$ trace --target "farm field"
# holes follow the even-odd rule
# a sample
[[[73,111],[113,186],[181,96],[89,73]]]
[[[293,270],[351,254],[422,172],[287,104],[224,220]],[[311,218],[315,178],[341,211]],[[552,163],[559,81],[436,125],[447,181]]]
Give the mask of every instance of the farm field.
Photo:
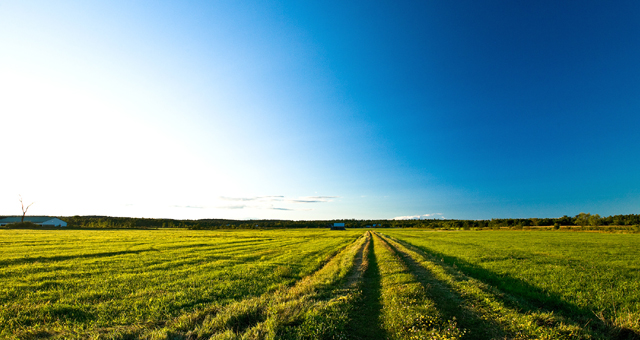
[[[54,338],[141,339],[640,339],[640,235],[563,232],[499,231],[460,231],[442,232],[400,229],[330,231],[313,229],[222,231],[164,229],[160,230],[0,230],[0,338],[19,339]]]

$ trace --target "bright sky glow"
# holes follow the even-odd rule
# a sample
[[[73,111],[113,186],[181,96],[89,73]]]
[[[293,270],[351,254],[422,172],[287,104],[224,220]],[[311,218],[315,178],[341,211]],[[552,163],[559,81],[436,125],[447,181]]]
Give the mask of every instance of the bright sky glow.
[[[296,2],[206,1],[180,2],[108,1],[9,1],[0,3],[0,146],[3,162],[0,180],[0,215],[20,214],[19,195],[30,204],[30,215],[110,215],[131,217],[321,219],[346,218],[449,218],[550,217],[588,212],[602,215],[640,213],[640,21],[640,4],[634,2],[562,4],[552,1],[527,3],[465,1],[439,4],[370,2],[301,4]]]

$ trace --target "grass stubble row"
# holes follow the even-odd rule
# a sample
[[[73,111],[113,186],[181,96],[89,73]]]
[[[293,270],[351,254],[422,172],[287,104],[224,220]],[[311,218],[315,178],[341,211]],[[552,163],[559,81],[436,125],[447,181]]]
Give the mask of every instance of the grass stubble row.
[[[499,277],[478,275],[492,271],[482,267],[485,257],[516,257],[518,262],[509,262],[506,271],[535,272],[527,258],[511,249],[506,253],[499,241],[481,239],[487,234],[439,233],[398,230],[386,230],[382,232],[274,231],[193,232],[189,231],[117,232],[60,235],[60,239],[16,233],[16,239],[0,241],[0,281],[9,284],[0,288],[0,337],[23,339],[45,337],[57,338],[136,339],[548,339],[637,339],[637,308],[626,314],[589,315],[567,309],[562,297],[544,297],[550,289],[536,289],[541,283],[531,279],[525,288],[542,297],[543,303],[508,287],[509,282],[528,282],[526,276],[515,279],[503,273]],[[554,243],[545,239],[535,248],[530,243],[541,233],[529,234],[526,250],[536,254],[548,254],[547,267],[554,268],[577,263],[566,252],[546,250],[541,246]],[[590,262],[592,270],[599,263],[591,258]],[[492,233],[488,237],[500,238],[502,233]],[[86,246],[73,245],[74,238]]]
[[[539,243],[547,246],[554,243],[545,239],[542,233],[508,235],[512,240],[499,240],[492,246],[485,240],[481,242],[476,241],[481,236],[461,233],[449,234],[408,231],[385,231],[385,239],[400,255],[428,289],[430,293],[438,302],[440,310],[457,318],[459,325],[468,331],[465,338],[488,339],[640,339],[637,298],[640,292],[634,289],[621,294],[613,286],[609,291],[600,287],[602,271],[606,275],[612,270],[599,268],[597,259],[589,258],[590,267],[572,271],[571,264],[575,265],[569,250],[580,247],[576,244],[562,243],[562,237],[577,237],[573,235],[559,235],[555,241],[557,254],[550,260],[552,249],[535,245],[536,237],[544,239]],[[625,311],[609,311],[609,318],[604,317],[597,304],[601,302],[601,293],[608,297],[625,295],[623,300],[607,302],[614,305],[622,301],[627,303]],[[580,290],[581,294],[593,296],[592,309],[580,308],[570,303],[571,289]],[[627,266],[619,269],[618,285],[625,287],[639,283],[629,276],[637,274]],[[563,276],[567,283],[566,288],[553,295],[545,281],[559,280],[558,275],[563,269],[567,271]],[[589,281],[579,286],[571,286],[571,274],[581,271],[580,278],[590,274]],[[488,257],[501,259],[502,267],[489,267],[493,262],[481,262]],[[588,235],[577,235],[589,240],[609,235]],[[536,254],[527,256],[516,250],[518,242],[523,252]],[[556,271],[556,276],[548,272],[549,266]],[[478,248],[465,242],[479,242]],[[617,235],[620,240],[628,241],[621,235]],[[547,262],[547,266],[540,265],[540,261]],[[499,234],[486,236],[500,238]],[[626,252],[623,247],[616,251]],[[517,257],[516,262],[509,257]],[[483,264],[492,269],[483,268]]]
[[[565,324],[551,313],[538,312],[530,313],[522,313],[502,302],[503,294],[482,282],[469,277],[454,267],[444,265],[437,259],[408,244],[403,244],[389,237],[384,237],[390,246],[410,267],[424,287],[428,288],[429,295],[433,298],[439,311],[457,321],[460,326],[468,333],[466,338],[481,339],[548,339],[589,338],[578,326]]]
[[[412,270],[403,260],[394,248],[389,244],[388,240],[375,233],[373,239],[375,261],[379,269],[379,274],[381,278],[380,293],[382,308],[380,319],[384,334],[381,338],[394,339],[461,339],[467,331],[458,327],[455,318],[448,318],[442,314],[434,300],[430,298],[426,287],[419,282],[418,278]]]
[[[366,265],[362,260],[371,237],[367,233],[330,259],[323,267],[289,287],[283,287],[277,291],[260,296],[235,302],[217,310],[179,318],[174,324],[151,333],[148,339],[165,339],[179,332],[183,338],[203,339],[324,339],[345,337],[345,329],[349,320],[348,313],[358,296],[357,285]]]
[[[2,232],[7,236],[0,244],[0,338],[20,339],[41,338],[144,338],[152,335],[151,330],[162,329],[176,320],[186,322],[190,315],[209,315],[237,302],[252,299],[284,289],[317,270],[332,256],[355,240],[361,233],[332,234],[328,237],[326,231],[236,231],[232,232],[152,231],[38,231],[11,230]]]

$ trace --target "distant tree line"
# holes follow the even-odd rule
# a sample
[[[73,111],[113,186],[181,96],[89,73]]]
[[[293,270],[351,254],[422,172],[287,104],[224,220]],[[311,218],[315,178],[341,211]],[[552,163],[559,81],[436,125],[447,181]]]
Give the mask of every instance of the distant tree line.
[[[269,229],[292,228],[324,228],[330,226],[334,223],[345,223],[346,228],[421,228],[451,230],[469,229],[497,229],[504,228],[517,229],[540,226],[576,226],[587,227],[610,226],[640,226],[640,215],[636,214],[601,217],[597,214],[581,213],[573,217],[564,216],[557,218],[535,218],[476,220],[434,219],[412,220],[358,220],[354,219],[338,220],[311,220],[307,221],[275,220],[239,220],[217,219],[184,220],[98,216],[82,216],[60,217],[68,223],[68,227],[74,228],[116,228],[139,229],[174,228],[205,229]]]

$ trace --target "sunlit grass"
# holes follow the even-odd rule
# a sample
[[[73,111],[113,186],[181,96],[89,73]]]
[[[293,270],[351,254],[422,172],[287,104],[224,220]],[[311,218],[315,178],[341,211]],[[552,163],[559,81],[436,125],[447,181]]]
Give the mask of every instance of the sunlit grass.
[[[4,337],[27,337],[31,335],[81,335],[90,332],[98,334],[111,332],[113,328],[124,327],[131,329],[155,327],[182,314],[205,308],[210,309],[288,286],[319,268],[329,256],[356,239],[362,232],[337,234],[326,231],[275,231],[217,232],[178,230],[132,231],[87,231],[79,230],[57,231],[3,230],[0,251],[0,334]]]
[[[286,230],[205,231],[165,230],[0,230],[0,338],[19,339],[275,339],[635,339],[639,337],[640,285],[638,235],[552,232],[500,231],[472,231],[442,232],[388,229],[373,231]]]
[[[478,299],[487,294],[508,294],[504,297],[494,297],[496,305],[484,307],[495,321],[508,314],[508,308],[527,311],[535,318],[547,319],[547,321],[532,321],[539,324],[566,322],[568,326],[562,331],[571,333],[570,325],[579,325],[594,336],[606,338],[631,331],[640,332],[640,246],[640,235],[584,233],[497,231],[487,232],[434,232],[389,230],[383,232],[418,247],[424,253],[423,264],[461,294],[469,294],[474,289],[479,289],[471,300]],[[517,324],[527,324],[526,319],[519,322],[500,321],[508,329],[517,330]],[[467,279],[451,278],[456,272]],[[480,289],[484,286],[497,289],[490,293],[492,289]],[[535,331],[549,331],[548,326]]]
[[[390,339],[461,339],[465,331],[457,327],[455,319],[445,319],[433,300],[428,297],[425,287],[420,283],[407,265],[387,243],[384,239],[377,236],[374,239],[374,249],[377,263],[380,269],[382,310],[381,321]]]

